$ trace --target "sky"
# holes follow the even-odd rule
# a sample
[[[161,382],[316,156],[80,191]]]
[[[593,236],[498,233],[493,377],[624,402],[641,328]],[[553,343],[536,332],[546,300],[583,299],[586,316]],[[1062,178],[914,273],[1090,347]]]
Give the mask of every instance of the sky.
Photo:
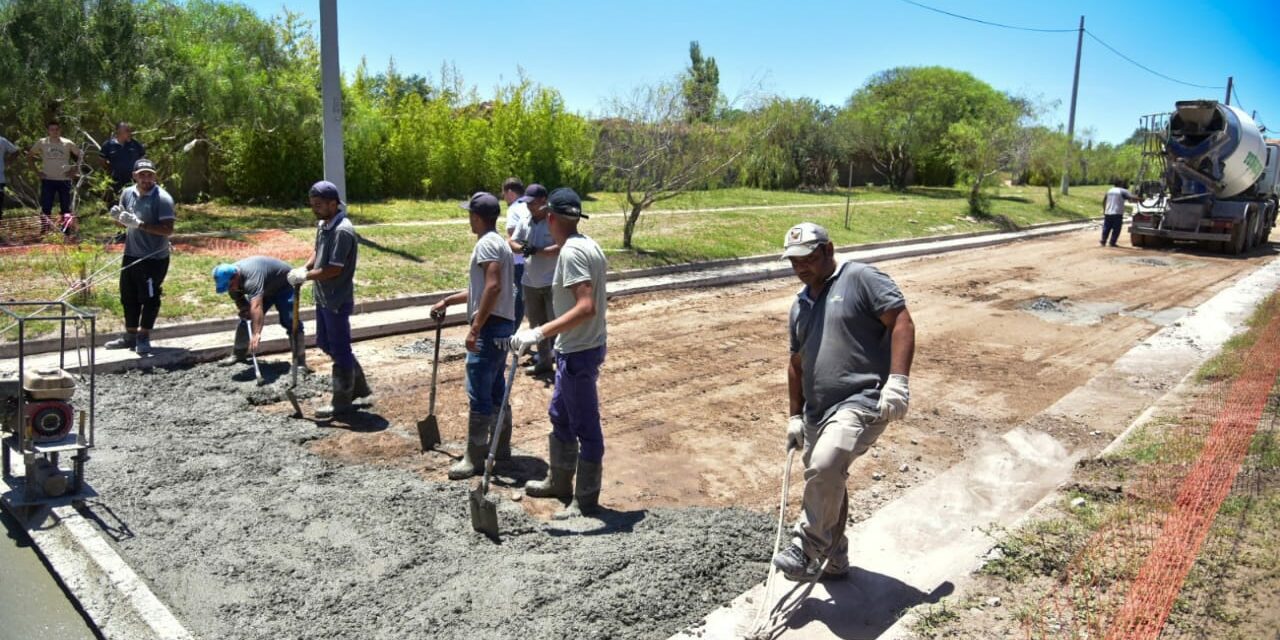
[[[1185,86],[1140,69],[1103,47],[1089,33],[1153,71],[1190,84],[1222,88],[1233,75],[1236,89],[1232,101],[1280,129],[1280,0],[1087,0],[1071,2],[1040,0],[918,0],[923,4],[972,18],[1037,29],[1068,29],[1060,33],[1029,32],[979,24],[936,13],[901,0],[616,0],[450,1],[338,0],[341,67],[348,76],[365,57],[372,71],[384,70],[392,58],[401,73],[438,77],[442,63],[453,63],[465,81],[487,95],[499,83],[513,81],[521,68],[531,80],[559,91],[572,111],[600,114],[607,99],[640,84],[670,79],[687,68],[689,41],[698,40],[704,55],[717,59],[721,91],[730,99],[760,90],[790,98],[809,97],[826,104],[841,105],[876,72],[899,66],[941,65],[967,71],[998,89],[1034,99],[1046,107],[1041,121],[1053,127],[1067,124],[1079,19],[1086,16],[1076,128],[1098,141],[1118,143],[1130,135],[1142,114],[1171,111],[1175,100],[1225,97],[1225,89]],[[313,21],[318,35],[318,1],[246,0],[247,4],[264,16],[277,15],[285,7]]]

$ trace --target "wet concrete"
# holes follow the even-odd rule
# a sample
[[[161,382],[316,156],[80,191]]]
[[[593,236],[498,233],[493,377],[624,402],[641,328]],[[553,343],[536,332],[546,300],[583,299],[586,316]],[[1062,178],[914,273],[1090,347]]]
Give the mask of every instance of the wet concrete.
[[[29,538],[20,524],[0,509],[0,527],[8,534],[0,542],[0,595],[0,638],[28,639],[43,638],[56,638],[60,640],[92,640],[95,634],[39,558]]]
[[[113,545],[194,634],[207,638],[394,638],[659,638],[672,634],[748,587],[764,574],[771,541],[769,516],[736,509],[606,511],[601,517],[549,523],[537,521],[506,499],[512,488],[498,486],[501,539],[496,543],[470,530],[466,483],[432,484],[405,470],[334,462],[307,452],[306,443],[327,433],[311,423],[252,409],[265,391],[242,373],[208,365],[186,369],[138,371],[99,377],[99,448],[91,467],[100,505],[121,522]],[[305,387],[323,388],[323,376],[312,376]],[[606,457],[603,503],[608,504],[608,461]]]

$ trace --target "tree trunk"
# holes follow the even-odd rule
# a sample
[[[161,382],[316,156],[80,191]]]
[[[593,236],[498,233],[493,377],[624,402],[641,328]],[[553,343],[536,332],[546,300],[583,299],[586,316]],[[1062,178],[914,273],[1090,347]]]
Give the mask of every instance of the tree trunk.
[[[981,200],[981,195],[982,179],[976,179],[971,188],[968,200],[971,213],[978,214],[985,214]]]
[[[640,204],[634,204],[626,217],[624,224],[623,248],[629,250],[633,250],[633,238],[634,230],[644,206],[642,203]]]
[[[1048,197],[1049,209],[1053,210],[1057,207],[1054,199],[1054,186],[1050,180],[1046,180],[1046,186]]]

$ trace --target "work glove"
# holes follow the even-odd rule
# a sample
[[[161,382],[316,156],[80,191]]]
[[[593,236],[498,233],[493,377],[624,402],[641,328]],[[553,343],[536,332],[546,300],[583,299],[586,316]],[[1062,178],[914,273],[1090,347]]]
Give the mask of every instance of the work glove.
[[[521,355],[527,352],[545,338],[540,328],[532,328],[519,331],[510,339],[510,346],[511,350]]]
[[[306,282],[308,270],[304,267],[298,267],[290,270],[287,276],[287,280],[290,285],[297,288]]]
[[[786,441],[787,441],[787,450],[804,448],[804,430],[805,424],[803,415],[798,414],[790,417],[788,420]]]
[[[881,420],[890,421],[899,420],[906,416],[910,400],[909,383],[908,376],[899,374],[891,374],[880,391],[879,408]]]
[[[536,246],[527,243],[522,246],[521,253],[525,258],[531,257],[537,254],[539,250]]]
[[[114,205],[109,209],[108,214],[111,219],[118,221],[121,213],[125,210],[118,204]]]
[[[141,219],[135,214],[126,210],[122,210],[116,219],[121,224],[130,229],[137,229],[142,223]]]

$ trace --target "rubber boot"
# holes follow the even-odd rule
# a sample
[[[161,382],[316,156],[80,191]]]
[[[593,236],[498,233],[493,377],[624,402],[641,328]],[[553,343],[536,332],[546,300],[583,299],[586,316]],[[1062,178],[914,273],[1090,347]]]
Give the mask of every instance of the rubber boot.
[[[250,335],[248,323],[241,321],[237,323],[232,351],[229,355],[218,361],[219,366],[232,366],[238,364],[247,362],[249,359],[249,351]]]
[[[548,477],[544,480],[527,482],[524,488],[525,494],[530,497],[543,498],[557,498],[562,500],[571,499],[573,492],[573,483],[578,457],[578,444],[576,440],[568,443],[562,442],[552,433],[549,437],[549,464]]]
[[[343,369],[335,365],[332,370],[332,394],[331,403],[327,406],[319,408],[316,412],[316,417],[320,419],[328,419],[340,414],[349,413],[357,408],[352,404],[353,382],[354,373],[352,369]]]
[[[361,366],[357,361],[354,369],[353,392],[353,403],[357,406],[364,408],[371,407],[373,404],[372,391],[368,384]]]
[[[468,436],[467,443],[462,460],[451,467],[448,472],[449,479],[454,480],[466,479],[483,473],[484,462],[488,454],[488,441],[491,424],[496,420],[496,416],[470,412],[468,422]]]
[[[513,421],[511,409],[509,405],[504,413],[502,431],[499,440],[498,447],[495,453],[495,461],[509,461],[511,458],[511,441],[513,430]]]
[[[554,519],[561,520],[581,516],[590,516],[598,512],[598,500],[601,486],[602,474],[602,465],[598,463],[591,463],[579,459],[577,463],[576,484],[572,502],[567,508],[554,514]]]

